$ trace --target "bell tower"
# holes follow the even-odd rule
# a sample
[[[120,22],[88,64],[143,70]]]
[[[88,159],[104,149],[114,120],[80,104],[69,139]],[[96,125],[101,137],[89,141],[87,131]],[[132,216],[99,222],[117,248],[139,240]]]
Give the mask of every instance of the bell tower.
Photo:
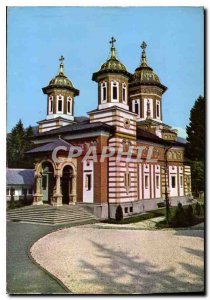
[[[60,60],[59,58],[60,63],[58,75],[50,81],[48,85],[42,89],[43,93],[47,95],[47,115],[45,120],[38,122],[39,126],[39,132],[43,132],[64,126],[74,121],[74,98],[79,95],[79,91],[75,88],[70,80],[64,73],[64,58],[61,54]]]
[[[126,68],[117,58],[115,46],[116,38],[115,40],[113,36],[110,41],[111,46],[110,53],[111,51],[110,57],[101,67],[99,71],[93,73],[92,80],[98,82],[98,109],[102,109],[114,106],[120,107],[127,110],[129,109],[128,102],[128,80],[131,75],[126,69]]]
[[[143,41],[141,45],[142,52],[141,57],[141,61],[139,67],[136,68],[135,73],[131,77],[129,81],[129,101],[130,111],[137,113],[137,122],[143,121],[149,119],[153,120],[159,123],[162,123],[162,95],[167,89],[160,81],[159,77],[155,74],[152,68],[148,66],[147,61],[146,52],[147,44]]]

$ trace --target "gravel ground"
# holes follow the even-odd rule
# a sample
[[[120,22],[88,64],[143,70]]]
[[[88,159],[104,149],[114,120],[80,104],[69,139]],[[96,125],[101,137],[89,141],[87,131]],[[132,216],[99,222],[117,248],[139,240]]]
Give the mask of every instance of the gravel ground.
[[[89,226],[81,226],[62,230],[48,235],[35,243],[31,249],[31,253],[35,260],[50,272],[57,277],[75,294],[140,294],[163,293],[194,292],[201,292],[204,288],[204,247],[203,230],[170,230],[166,231],[136,230],[99,229]]]

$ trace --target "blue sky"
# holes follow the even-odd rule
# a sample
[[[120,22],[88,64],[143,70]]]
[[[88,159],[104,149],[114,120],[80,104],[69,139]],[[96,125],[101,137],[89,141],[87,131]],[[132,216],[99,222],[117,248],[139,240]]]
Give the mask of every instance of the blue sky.
[[[169,88],[163,96],[163,122],[180,129],[180,135],[185,135],[184,130],[189,121],[190,110],[198,96],[204,94],[204,59],[203,12],[203,8],[167,7],[139,7],[113,8],[79,7],[14,7],[8,9],[7,48],[7,128],[9,132],[21,117],[25,126],[31,125],[35,126],[36,122],[45,118],[46,114],[46,97],[42,92],[41,88],[47,85],[50,79],[54,77],[58,71],[59,62],[58,60],[61,54],[65,56],[65,73],[72,81],[75,87],[80,90],[80,96],[75,99],[75,115],[84,115],[97,106],[97,84],[91,80],[92,73],[98,70],[108,57],[110,49],[109,40],[113,36],[117,39],[116,45],[118,57],[131,74],[139,64],[141,53],[140,45],[143,40],[148,44],[146,51],[148,63],[160,78],[162,83]]]

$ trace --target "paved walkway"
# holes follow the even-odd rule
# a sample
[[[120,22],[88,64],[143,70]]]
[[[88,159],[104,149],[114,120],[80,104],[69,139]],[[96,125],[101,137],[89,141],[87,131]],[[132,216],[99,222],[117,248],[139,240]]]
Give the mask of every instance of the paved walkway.
[[[46,236],[33,245],[31,249],[32,256],[43,266],[68,286],[71,291],[76,294],[140,294],[163,293],[194,292],[199,292],[203,291],[204,285],[204,247],[203,230],[197,229],[167,230],[166,231],[150,230],[106,229],[104,226],[103,229],[96,228],[93,225],[70,228],[50,234]]]
[[[63,294],[67,292],[52,278],[31,261],[28,256],[28,248],[30,245],[49,232],[56,229],[56,227],[39,225],[35,225],[23,223],[7,222],[7,293],[14,294],[23,293],[30,294],[36,293],[47,294]]]

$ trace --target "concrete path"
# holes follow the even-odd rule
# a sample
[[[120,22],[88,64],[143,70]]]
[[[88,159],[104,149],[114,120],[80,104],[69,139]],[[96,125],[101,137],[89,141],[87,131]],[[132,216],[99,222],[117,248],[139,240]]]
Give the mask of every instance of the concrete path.
[[[99,229],[89,225],[71,228],[63,230],[47,235],[32,246],[31,251],[32,256],[43,266],[50,272],[60,279],[73,293],[92,294],[140,294],[163,293],[196,292],[202,292],[204,288],[204,247],[203,230],[196,229],[186,230],[169,230],[165,231],[151,230]]]
[[[7,222],[7,293],[14,294],[34,294],[32,293],[51,294],[55,293],[59,294],[63,294],[67,293],[63,287],[57,283],[57,281],[52,278],[31,261],[28,255],[28,248],[36,241],[41,237],[53,230],[56,230],[56,228],[51,226],[35,225],[23,223]]]

